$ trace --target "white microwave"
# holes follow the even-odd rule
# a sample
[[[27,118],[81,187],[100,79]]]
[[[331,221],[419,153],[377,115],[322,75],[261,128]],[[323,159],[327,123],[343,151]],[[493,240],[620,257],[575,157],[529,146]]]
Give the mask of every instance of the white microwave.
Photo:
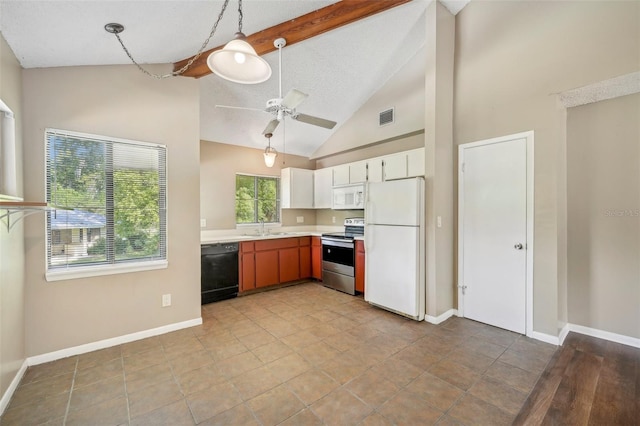
[[[352,185],[336,187],[333,188],[332,209],[337,210],[355,210],[364,209],[365,199],[365,188],[364,184],[359,184],[357,185]]]

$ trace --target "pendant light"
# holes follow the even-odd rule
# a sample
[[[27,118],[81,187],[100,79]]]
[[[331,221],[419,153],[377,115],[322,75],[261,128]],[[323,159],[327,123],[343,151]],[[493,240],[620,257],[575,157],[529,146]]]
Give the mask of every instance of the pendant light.
[[[271,68],[267,62],[256,53],[255,49],[246,41],[246,37],[242,30],[242,0],[238,0],[239,21],[238,32],[235,33],[235,38],[226,44],[223,49],[212,52],[207,59],[207,64],[213,73],[220,77],[233,82],[245,84],[255,84],[263,82],[269,79],[272,73]]]
[[[207,63],[212,72],[223,78],[237,83],[248,84],[254,84],[263,82],[269,79],[272,72],[268,63],[256,53],[255,49],[246,41],[246,37],[242,32],[242,0],[238,0],[239,24],[238,31],[235,35],[235,39],[226,44],[223,49],[212,52],[207,59]],[[209,35],[198,51],[183,67],[168,74],[155,74],[142,67],[133,57],[119,35],[124,31],[124,25],[117,23],[109,23],[104,26],[105,30],[114,35],[133,64],[142,72],[157,79],[163,79],[180,75],[187,71],[201,55],[214,35],[230,0],[224,0],[220,13],[212,27]]]
[[[263,156],[264,154],[264,157],[265,165],[270,168],[274,166],[276,157],[277,157],[277,152],[274,148],[270,146],[270,138],[272,137],[272,133],[266,133],[265,135],[268,139],[268,146],[265,150]]]

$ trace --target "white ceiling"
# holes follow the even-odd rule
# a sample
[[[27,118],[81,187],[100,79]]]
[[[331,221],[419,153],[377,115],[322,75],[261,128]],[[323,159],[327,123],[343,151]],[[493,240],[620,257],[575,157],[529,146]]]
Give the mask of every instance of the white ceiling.
[[[114,36],[102,29],[107,22],[118,22],[126,27],[121,37],[136,60],[141,63],[172,63],[193,55],[206,38],[222,7],[223,0],[140,0],[132,1],[100,0],[66,1],[0,0],[0,30],[24,68],[121,64],[130,63]],[[310,95],[298,108],[299,112],[336,121],[338,126],[329,130],[287,119],[274,133],[272,144],[282,152],[285,139],[287,153],[309,156],[321,145],[386,81],[424,45],[425,31],[424,11],[430,0],[415,0],[384,12],[283,49],[283,94],[294,87]],[[241,85],[210,75],[200,79],[200,139],[264,149],[267,143],[261,132],[272,117],[264,112],[215,108],[216,104],[263,108],[267,100],[278,96],[278,52],[273,52],[264,56],[274,70],[271,79],[258,85]],[[336,0],[243,0],[243,33],[250,34],[334,3]],[[208,48],[225,44],[238,29],[237,1],[231,0]],[[455,14],[467,4],[468,0],[442,2]]]

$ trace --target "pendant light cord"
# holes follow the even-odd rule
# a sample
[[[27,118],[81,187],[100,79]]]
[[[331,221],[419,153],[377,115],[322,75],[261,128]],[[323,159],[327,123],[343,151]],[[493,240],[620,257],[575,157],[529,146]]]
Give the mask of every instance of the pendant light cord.
[[[238,32],[242,33],[243,11],[242,13],[242,0],[238,0],[238,11],[239,15],[238,22]]]
[[[137,62],[124,44],[118,32],[113,32],[113,33],[121,45],[124,51],[132,62],[141,71],[145,74],[158,79],[163,79],[183,74],[186,70],[190,68],[193,63],[201,56],[217,29],[218,25],[222,18],[229,2],[229,0],[225,0],[221,10],[216,21],[212,27],[209,35],[202,45],[197,53],[181,68],[168,74],[156,74],[147,70]],[[239,30],[241,33],[242,27],[242,0],[239,0]]]

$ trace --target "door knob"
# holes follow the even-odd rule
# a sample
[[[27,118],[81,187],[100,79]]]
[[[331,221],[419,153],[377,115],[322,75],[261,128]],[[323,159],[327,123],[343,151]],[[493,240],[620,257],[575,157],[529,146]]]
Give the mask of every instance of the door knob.
[[[517,250],[521,250],[523,249],[523,245],[521,243],[517,243],[519,244],[514,245],[514,248]]]

